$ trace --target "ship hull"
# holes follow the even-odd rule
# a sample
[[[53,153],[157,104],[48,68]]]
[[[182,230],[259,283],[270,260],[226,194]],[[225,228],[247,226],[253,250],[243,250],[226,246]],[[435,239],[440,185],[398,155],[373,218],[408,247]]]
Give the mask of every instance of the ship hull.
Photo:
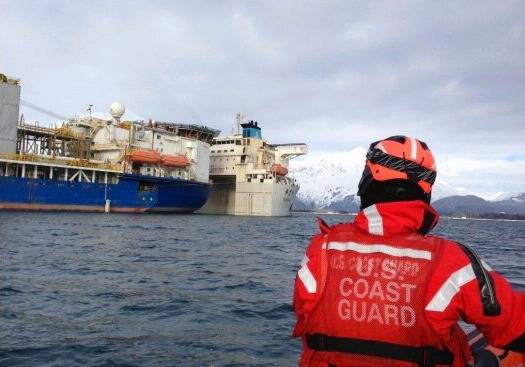
[[[293,201],[298,191],[299,186],[295,184],[290,184],[267,182],[263,183],[253,182],[241,182],[229,186],[222,183],[215,185],[209,200],[198,212],[205,214],[219,214],[249,216],[285,216],[289,215]]]
[[[187,180],[123,174],[119,176],[118,183],[111,184],[27,178],[7,176],[0,176],[0,210],[63,211],[75,211],[102,212],[106,211],[128,213],[153,212],[192,212],[204,205],[211,191],[210,185],[203,183]]]

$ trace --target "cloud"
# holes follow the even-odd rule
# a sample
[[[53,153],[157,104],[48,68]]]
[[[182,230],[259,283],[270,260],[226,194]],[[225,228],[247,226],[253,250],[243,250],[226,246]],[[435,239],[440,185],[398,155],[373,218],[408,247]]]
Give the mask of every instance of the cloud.
[[[452,184],[456,187],[468,187],[468,192],[485,198],[489,200],[497,198],[503,192],[509,192],[518,193],[523,192],[525,177],[525,159],[517,161],[512,161],[501,159],[477,159],[457,157],[443,160],[438,167],[439,173],[447,182]]]
[[[264,135],[272,142],[300,141],[308,143],[311,151],[347,151],[357,147],[366,147],[371,141],[394,134],[409,134],[425,140],[440,158],[451,159],[458,157],[483,162],[492,159],[503,161],[522,152],[525,133],[525,58],[525,2],[511,1],[479,4],[475,2],[354,2],[338,1],[303,3],[299,1],[241,2],[102,1],[82,2],[58,1],[0,1],[0,71],[22,79],[24,99],[63,115],[74,115],[93,103],[100,112],[117,99],[138,115],[154,119],[203,123],[230,132],[236,112],[243,112],[261,123]],[[49,117],[24,109],[27,118],[53,122]],[[491,174],[488,166],[477,173],[488,182]]]

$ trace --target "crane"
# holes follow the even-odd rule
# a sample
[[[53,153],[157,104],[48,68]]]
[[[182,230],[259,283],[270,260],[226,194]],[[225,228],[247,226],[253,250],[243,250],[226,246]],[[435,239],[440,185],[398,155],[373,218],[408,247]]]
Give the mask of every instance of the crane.
[[[68,118],[58,114],[29,102],[22,99],[21,98],[20,103],[21,105],[30,109],[47,115],[51,117],[57,118],[61,120],[68,120],[66,119]]]

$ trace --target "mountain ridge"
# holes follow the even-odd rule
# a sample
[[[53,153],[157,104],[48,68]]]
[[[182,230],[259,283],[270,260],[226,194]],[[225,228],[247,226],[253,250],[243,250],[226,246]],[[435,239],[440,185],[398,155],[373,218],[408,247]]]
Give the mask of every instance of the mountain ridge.
[[[455,195],[441,198],[430,203],[440,214],[462,216],[474,216],[478,217],[489,214],[508,215],[525,215],[525,193],[523,193],[504,200],[494,201],[490,201],[474,195]],[[341,200],[335,201],[325,206],[319,206],[314,202],[305,202],[298,197],[294,202],[293,208],[297,210],[317,210],[340,211],[354,213],[359,212],[359,197],[354,195],[350,195]]]
[[[439,212],[443,214],[470,216],[479,216],[485,214],[517,214],[521,215],[525,214],[525,193],[523,193],[504,200],[496,201],[489,201],[474,195],[456,196],[445,197],[432,203],[433,207]]]
[[[300,210],[314,210],[319,209],[336,211],[355,212],[359,210],[360,201],[357,195],[357,188],[364,165],[365,149],[358,147],[346,152],[330,152],[317,155],[305,156],[291,162],[289,167],[290,175],[298,181],[300,188],[293,208]],[[498,213],[525,214],[525,193],[512,193],[502,192],[488,195],[482,197],[463,188],[456,188],[438,176],[432,192],[433,204],[441,212],[448,214],[456,214],[469,213],[477,215],[485,213]]]

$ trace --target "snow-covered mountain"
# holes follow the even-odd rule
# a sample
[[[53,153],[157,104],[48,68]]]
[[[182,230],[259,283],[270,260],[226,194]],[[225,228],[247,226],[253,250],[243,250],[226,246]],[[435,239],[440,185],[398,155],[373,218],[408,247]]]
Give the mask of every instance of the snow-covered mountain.
[[[360,146],[349,151],[339,152],[313,153],[290,161],[290,175],[298,180],[301,187],[295,204],[295,208],[319,208],[354,211],[359,205],[359,199],[356,195],[358,185],[364,166],[366,150]],[[452,196],[477,195],[486,200],[497,201],[516,198],[518,194],[500,193],[484,195],[463,188],[450,185],[439,173],[432,195],[433,201]]]
[[[356,148],[348,152],[333,152],[316,155],[307,155],[291,161],[290,166],[290,175],[296,179],[300,185],[300,190],[298,194],[298,199],[307,206],[317,208],[328,208],[331,204],[343,201],[356,193],[358,183],[362,173],[364,158],[366,154],[366,150],[362,148]]]

